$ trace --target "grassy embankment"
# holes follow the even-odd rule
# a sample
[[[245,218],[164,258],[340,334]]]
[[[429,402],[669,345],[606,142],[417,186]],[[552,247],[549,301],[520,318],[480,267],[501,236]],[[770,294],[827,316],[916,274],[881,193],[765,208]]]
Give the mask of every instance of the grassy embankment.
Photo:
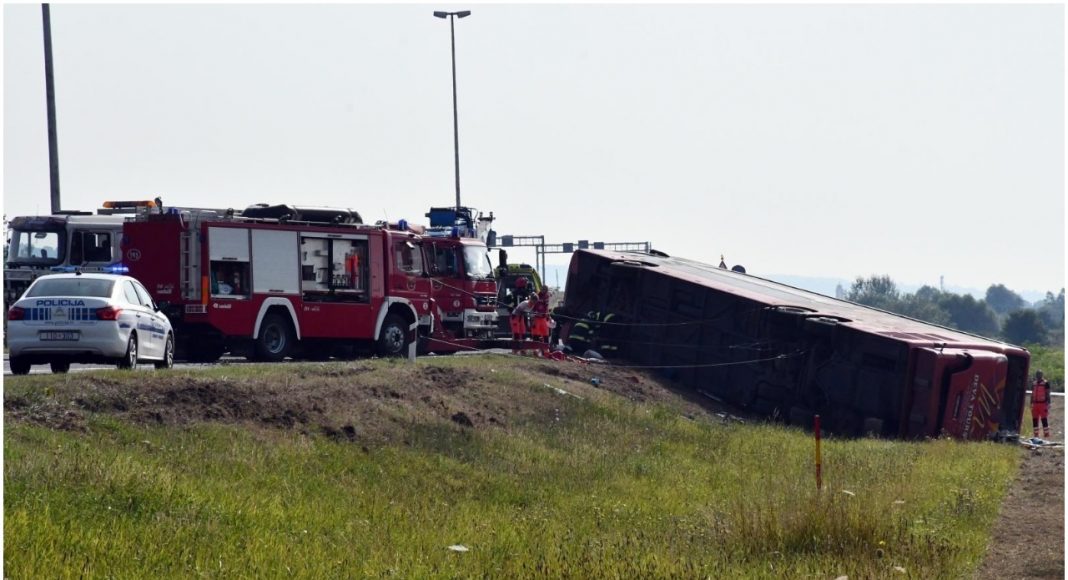
[[[1000,499],[1018,464],[1016,448],[941,440],[924,443],[829,440],[824,441],[824,491],[814,490],[812,437],[778,426],[724,423],[678,399],[640,404],[580,382],[541,374],[535,362],[451,358],[417,363],[467,369],[505,397],[542,401],[546,413],[506,421],[506,427],[465,428],[446,420],[411,420],[403,442],[363,444],[287,428],[199,421],[177,426],[142,424],[115,413],[88,413],[83,430],[53,429],[9,415],[5,425],[4,561],[8,577],[302,576],[311,577],[381,576],[766,577],[954,577],[967,576],[981,558]],[[73,401],[86,375],[28,377],[6,381],[5,410],[15,398],[25,410]],[[225,380],[258,385],[270,379],[301,389],[299,365],[280,367],[219,368],[182,377],[189,381]],[[377,360],[368,364],[385,380],[402,366]],[[159,375],[108,373],[117,381],[149,380]],[[546,382],[584,398],[545,389]],[[452,544],[463,544],[470,552],[449,551]]]

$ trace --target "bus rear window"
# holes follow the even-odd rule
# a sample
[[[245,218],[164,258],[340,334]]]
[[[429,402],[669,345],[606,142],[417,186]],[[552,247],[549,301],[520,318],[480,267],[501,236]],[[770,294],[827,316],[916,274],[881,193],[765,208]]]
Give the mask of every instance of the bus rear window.
[[[106,298],[111,296],[114,280],[83,278],[62,278],[60,279],[40,279],[30,288],[25,297],[91,297]]]

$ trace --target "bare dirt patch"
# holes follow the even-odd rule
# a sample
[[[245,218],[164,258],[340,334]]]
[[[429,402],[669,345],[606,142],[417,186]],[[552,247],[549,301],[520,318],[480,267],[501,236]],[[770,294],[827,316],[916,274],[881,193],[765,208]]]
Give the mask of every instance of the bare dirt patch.
[[[1065,551],[1064,517],[1065,509],[1064,448],[1031,450],[1021,447],[1022,459],[1019,473],[1003,502],[984,561],[976,576],[979,580],[1022,579],[1061,579],[1065,577]],[[1064,397],[1055,397],[1051,409],[1050,424],[1053,440],[1064,441]],[[1030,433],[1030,425],[1025,425],[1024,433]]]
[[[550,421],[559,413],[560,400],[539,391],[545,385],[584,397],[596,391],[609,391],[634,401],[672,403],[689,417],[713,413],[712,402],[697,395],[679,395],[648,373],[585,363],[482,357],[468,361],[393,363],[383,361],[310,365],[281,365],[269,375],[245,373],[235,368],[233,375],[190,373],[133,374],[128,379],[73,373],[42,390],[5,392],[4,406],[7,418],[65,430],[85,430],[92,414],[113,415],[140,424],[183,425],[201,422],[237,423],[318,433],[340,441],[378,442],[405,441],[412,425],[441,425],[464,429],[507,428],[529,422]]]

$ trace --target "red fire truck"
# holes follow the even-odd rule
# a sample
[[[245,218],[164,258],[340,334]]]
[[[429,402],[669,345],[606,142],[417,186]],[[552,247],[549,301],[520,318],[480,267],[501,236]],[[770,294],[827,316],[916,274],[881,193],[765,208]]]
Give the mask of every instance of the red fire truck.
[[[162,306],[177,331],[179,357],[209,362],[228,352],[271,362],[290,357],[328,358],[372,349],[383,355],[413,354],[418,345],[440,353],[477,347],[481,329],[488,334],[496,324],[493,300],[497,291],[483,243],[455,237],[432,238],[415,234],[414,228],[363,224],[359,214],[350,210],[260,205],[239,212],[175,209],[159,213],[142,213],[124,225],[123,247],[130,274],[140,280]]]

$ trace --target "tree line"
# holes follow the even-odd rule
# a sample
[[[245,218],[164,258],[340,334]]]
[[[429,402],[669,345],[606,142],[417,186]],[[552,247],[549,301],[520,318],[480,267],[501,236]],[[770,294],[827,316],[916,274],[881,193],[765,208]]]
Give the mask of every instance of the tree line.
[[[1064,340],[1065,292],[1063,287],[1057,295],[1047,292],[1044,299],[1032,305],[1002,284],[990,285],[983,299],[977,299],[970,295],[943,291],[926,285],[911,293],[902,293],[890,276],[857,277],[846,294],[847,300],[929,322],[984,336],[1001,339],[1017,345],[1036,344],[1063,346]]]

